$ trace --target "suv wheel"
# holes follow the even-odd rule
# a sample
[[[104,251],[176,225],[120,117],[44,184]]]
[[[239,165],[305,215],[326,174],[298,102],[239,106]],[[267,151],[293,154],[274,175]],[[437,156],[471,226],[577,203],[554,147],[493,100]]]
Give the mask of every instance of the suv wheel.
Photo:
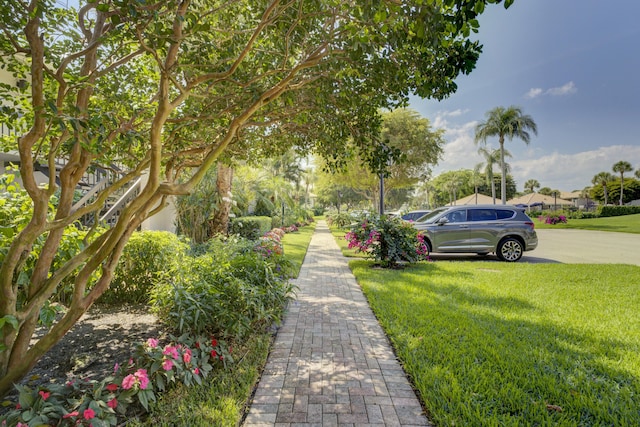
[[[517,261],[522,257],[524,250],[522,243],[518,240],[514,238],[507,238],[500,242],[497,249],[496,254],[500,260],[509,262],[513,262]]]

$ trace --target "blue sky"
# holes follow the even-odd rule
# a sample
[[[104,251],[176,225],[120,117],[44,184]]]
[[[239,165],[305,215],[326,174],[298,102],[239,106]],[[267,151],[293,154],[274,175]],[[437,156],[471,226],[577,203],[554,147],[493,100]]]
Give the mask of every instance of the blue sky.
[[[640,15],[640,1],[636,0],[516,0],[507,11],[501,5],[489,7],[480,18],[480,32],[475,36],[485,47],[473,73],[458,79],[458,92],[443,101],[413,99],[410,106],[429,119],[434,127],[445,129],[446,144],[444,158],[434,170],[434,177],[446,170],[471,169],[482,160],[473,141],[475,125],[485,119],[485,113],[495,107],[517,105],[538,124],[538,136],[532,136],[529,146],[517,138],[504,144],[514,157],[508,160],[519,191],[527,179],[537,179],[543,187],[567,191],[578,190],[591,185],[592,177],[602,171],[612,172],[612,165],[621,159],[630,162],[635,169],[640,168],[640,27],[637,20]],[[496,137],[486,142],[497,149]]]

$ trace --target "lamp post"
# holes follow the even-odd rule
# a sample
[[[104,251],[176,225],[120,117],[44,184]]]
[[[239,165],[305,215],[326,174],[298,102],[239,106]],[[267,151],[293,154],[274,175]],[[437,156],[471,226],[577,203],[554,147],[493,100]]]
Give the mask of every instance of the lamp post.
[[[379,204],[379,214],[382,216],[384,213],[384,173],[380,173],[379,176],[380,177],[379,182],[379,189],[380,193]]]
[[[558,210],[557,209],[557,192],[555,191],[553,192],[554,200],[554,211]]]

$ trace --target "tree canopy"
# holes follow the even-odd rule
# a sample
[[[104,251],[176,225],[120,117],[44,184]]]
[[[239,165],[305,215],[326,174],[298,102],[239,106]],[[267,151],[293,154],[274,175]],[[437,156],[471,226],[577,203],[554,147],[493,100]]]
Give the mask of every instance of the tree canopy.
[[[456,90],[455,77],[473,70],[482,46],[467,37],[478,28],[477,16],[488,5],[502,0],[390,1],[300,1],[256,0],[219,3],[213,0],[81,0],[79,10],[61,7],[52,0],[8,0],[0,11],[0,65],[10,71],[19,85],[0,85],[0,94],[6,101],[1,119],[17,136],[2,137],[2,149],[18,153],[20,179],[33,205],[28,220],[2,252],[0,275],[0,319],[6,319],[0,332],[0,396],[69,330],[109,285],[115,267],[129,237],[144,220],[164,207],[168,195],[189,194],[216,162],[259,158],[294,147],[301,152],[316,151],[338,166],[347,158],[345,150],[352,148],[370,165],[379,160],[380,109],[406,105],[409,95],[442,99]],[[86,215],[97,215],[109,197],[143,176],[146,182],[109,229],[90,233],[85,247],[62,265],[53,265],[65,229]],[[34,346],[30,344],[40,311],[63,279],[72,277],[75,295],[66,313]],[[87,173],[98,169],[110,171],[113,178],[81,207],[73,206],[77,187]],[[34,172],[45,165],[50,173],[47,185],[39,186]],[[23,257],[30,252],[36,261],[25,264]]]

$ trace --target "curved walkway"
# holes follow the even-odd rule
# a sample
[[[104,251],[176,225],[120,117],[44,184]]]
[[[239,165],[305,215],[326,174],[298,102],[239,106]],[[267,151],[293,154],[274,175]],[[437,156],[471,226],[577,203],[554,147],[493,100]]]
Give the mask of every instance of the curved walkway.
[[[297,300],[291,303],[268,359],[249,412],[243,426],[431,426],[424,414],[417,398],[394,354],[387,339],[370,308],[325,222],[320,221],[312,238],[296,284],[299,288]]]

